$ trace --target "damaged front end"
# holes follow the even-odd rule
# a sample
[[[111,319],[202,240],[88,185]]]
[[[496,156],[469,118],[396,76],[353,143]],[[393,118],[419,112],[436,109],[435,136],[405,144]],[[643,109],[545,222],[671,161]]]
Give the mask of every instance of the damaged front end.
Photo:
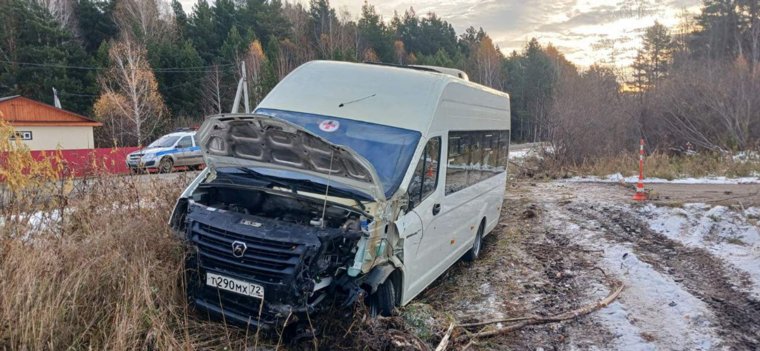
[[[360,297],[370,293],[395,270],[402,268],[397,235],[392,222],[398,215],[402,202],[396,198],[386,199],[374,169],[367,160],[347,149],[333,144],[298,126],[276,118],[256,115],[213,116],[198,132],[208,166],[182,195],[172,216],[171,225],[183,235],[188,245],[186,267],[188,300],[199,309],[233,322],[265,328],[293,323],[306,314],[329,307],[328,300],[349,306]]]

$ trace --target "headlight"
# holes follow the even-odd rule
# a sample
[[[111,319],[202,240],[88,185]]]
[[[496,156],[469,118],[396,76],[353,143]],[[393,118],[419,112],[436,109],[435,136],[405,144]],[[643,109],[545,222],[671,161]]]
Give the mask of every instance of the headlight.
[[[150,161],[155,159],[156,158],[156,154],[145,154],[142,158],[143,161]]]

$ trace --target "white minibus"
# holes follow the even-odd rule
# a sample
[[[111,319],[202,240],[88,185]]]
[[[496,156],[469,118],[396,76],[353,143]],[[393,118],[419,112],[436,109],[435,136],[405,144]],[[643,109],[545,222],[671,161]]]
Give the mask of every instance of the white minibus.
[[[424,67],[313,61],[299,67],[282,80],[252,112],[210,116],[197,133],[207,167],[180,196],[170,222],[188,245],[187,288],[191,303],[198,309],[237,322],[264,328],[296,321],[305,314],[328,308],[330,301],[339,301],[346,307],[363,298],[373,314],[385,315],[413,299],[460,258],[474,260],[480,255],[482,238],[496,227],[505,191],[510,129],[509,95],[469,81],[462,71]]]

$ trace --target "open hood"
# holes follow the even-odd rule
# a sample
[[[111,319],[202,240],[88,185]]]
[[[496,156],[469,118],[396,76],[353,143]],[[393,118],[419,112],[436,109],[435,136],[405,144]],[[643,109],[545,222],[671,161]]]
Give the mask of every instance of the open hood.
[[[385,201],[385,196],[376,171],[370,162],[349,148],[331,143],[299,126],[275,117],[255,114],[226,114],[209,117],[203,124],[197,133],[207,166],[214,168],[235,167],[257,167],[293,171],[327,180],[332,184],[338,184],[366,194],[379,201]]]

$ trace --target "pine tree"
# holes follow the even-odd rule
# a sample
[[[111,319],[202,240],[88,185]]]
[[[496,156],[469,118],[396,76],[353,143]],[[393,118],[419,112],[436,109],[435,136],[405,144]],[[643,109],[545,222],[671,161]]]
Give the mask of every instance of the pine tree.
[[[181,3],[177,0],[172,0],[171,5],[177,27],[180,33],[183,34],[186,30],[188,23],[188,19],[187,15],[184,10]]]
[[[161,92],[165,99],[165,102],[172,117],[199,117],[199,110],[200,85],[205,69],[199,68],[205,64],[191,42],[187,40],[180,43],[164,42],[151,45],[147,51],[152,67],[170,67],[173,69],[154,73]]]
[[[671,62],[673,49],[672,41],[668,29],[663,25],[656,21],[654,25],[646,29],[642,37],[643,44],[641,49],[639,50],[632,66],[633,72],[633,80],[629,83],[639,92],[656,87],[657,83],[666,76]]]
[[[18,94],[33,99],[52,104],[52,87],[57,88],[61,93],[61,100],[64,108],[87,115],[92,105],[92,97],[86,96],[97,92],[94,71],[72,68],[66,66],[87,66],[93,64],[92,59],[70,32],[53,18],[46,8],[41,7],[35,3],[22,0],[9,0],[7,4],[0,7],[0,21],[3,25],[0,35],[0,53],[3,53],[3,60],[12,62],[0,62],[0,96],[14,95]]]
[[[227,38],[233,27],[237,27],[237,14],[234,0],[216,0],[213,9],[213,26],[216,37],[220,39]],[[236,28],[235,31],[239,33],[239,28]]]
[[[362,15],[358,22],[358,30],[363,46],[362,52],[368,53],[369,48],[374,55],[373,58],[383,62],[393,62],[393,50],[392,37],[390,32],[380,16],[376,11],[374,6],[365,2],[362,8]]]
[[[214,30],[214,13],[206,0],[200,0],[194,5],[192,13],[188,20],[188,24],[185,36],[191,41],[203,59],[205,63],[209,64],[214,62],[218,57],[218,52],[221,45],[220,41],[226,38],[227,32],[219,38]]]
[[[113,19],[115,4],[115,0],[79,0],[75,9],[80,37],[83,40],[85,49],[89,54],[93,54],[99,48],[102,43],[112,39],[117,35],[118,29],[116,24]]]
[[[667,73],[670,60],[672,56],[672,41],[668,28],[656,21],[654,25],[646,29],[643,38],[643,52],[649,64],[648,75],[649,85],[655,85],[657,81],[665,77]]]

